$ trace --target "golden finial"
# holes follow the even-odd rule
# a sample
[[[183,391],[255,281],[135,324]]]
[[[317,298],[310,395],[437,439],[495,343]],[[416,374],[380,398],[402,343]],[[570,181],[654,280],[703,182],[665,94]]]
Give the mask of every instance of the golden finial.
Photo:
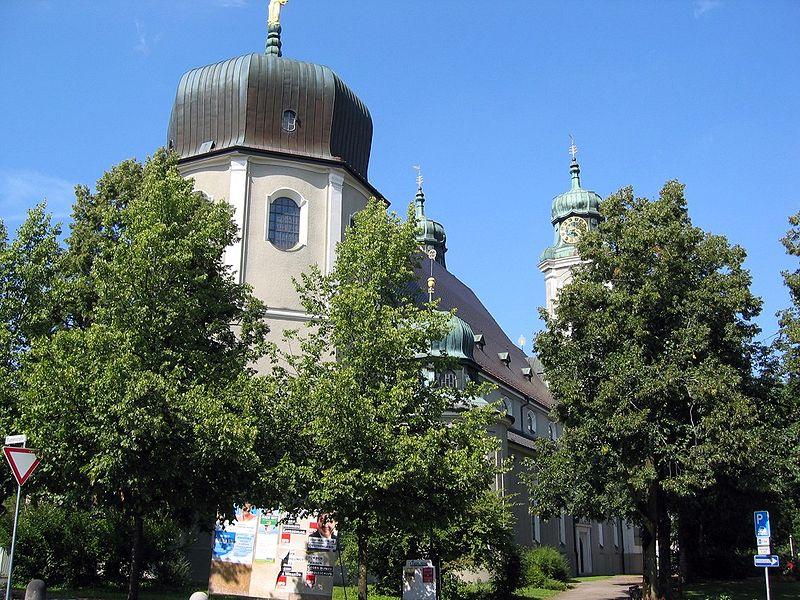
[[[280,23],[280,13],[283,6],[287,4],[288,0],[270,0],[269,4],[268,13],[268,26],[278,26]]]
[[[575,161],[578,150],[577,146],[575,145],[573,136],[572,137],[572,134],[569,135],[570,139],[570,143],[569,152],[573,160]]]
[[[417,173],[416,182],[417,180],[418,188],[420,189],[422,188],[423,182],[423,177],[421,171],[421,166],[417,165],[414,165],[413,168]]]

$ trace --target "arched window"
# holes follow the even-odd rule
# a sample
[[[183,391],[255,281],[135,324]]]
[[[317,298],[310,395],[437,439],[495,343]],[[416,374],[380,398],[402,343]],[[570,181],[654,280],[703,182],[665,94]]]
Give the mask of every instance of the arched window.
[[[532,412],[528,412],[527,419],[527,425],[528,433],[535,434],[537,430],[536,423],[536,415]]]
[[[441,374],[440,379],[440,383],[441,387],[452,388],[458,388],[458,381],[455,372],[451,370],[447,370]]]
[[[551,422],[549,424],[549,436],[551,440],[555,441],[557,438],[557,432],[555,423]]]
[[[294,111],[290,110],[285,110],[283,114],[282,121],[282,127],[285,131],[290,132],[295,132],[297,125],[297,115]]]
[[[286,250],[296,246],[299,240],[300,228],[300,208],[294,200],[284,197],[275,199],[270,205],[269,218],[268,240],[281,250]]]

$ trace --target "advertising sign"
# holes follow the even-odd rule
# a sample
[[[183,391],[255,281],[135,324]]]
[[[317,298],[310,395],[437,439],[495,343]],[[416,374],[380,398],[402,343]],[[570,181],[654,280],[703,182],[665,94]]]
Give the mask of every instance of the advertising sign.
[[[297,519],[279,511],[262,510],[247,504],[236,510],[236,521],[218,524],[215,531],[209,590],[213,594],[235,595],[280,600],[327,600],[331,599],[337,554],[337,536],[334,523],[324,515]]]
[[[432,561],[426,559],[408,560],[403,568],[403,593],[402,600],[436,600],[436,572]]]

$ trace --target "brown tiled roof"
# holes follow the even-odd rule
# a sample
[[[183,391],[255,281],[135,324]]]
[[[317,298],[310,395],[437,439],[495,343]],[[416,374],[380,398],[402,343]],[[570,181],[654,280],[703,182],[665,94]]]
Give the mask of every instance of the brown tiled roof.
[[[527,398],[549,410],[552,403],[552,396],[547,388],[534,371],[530,381],[523,374],[522,368],[530,368],[527,355],[510,340],[486,308],[470,288],[442,266],[433,262],[433,273],[436,283],[434,296],[440,299],[440,309],[446,311],[456,309],[457,316],[468,323],[476,334],[483,334],[485,343],[482,347],[476,343],[474,350],[474,359],[482,370]],[[426,280],[430,274],[430,262],[425,260],[419,274],[420,286],[423,290],[427,288]],[[507,352],[511,361],[507,364],[500,360],[499,353]]]

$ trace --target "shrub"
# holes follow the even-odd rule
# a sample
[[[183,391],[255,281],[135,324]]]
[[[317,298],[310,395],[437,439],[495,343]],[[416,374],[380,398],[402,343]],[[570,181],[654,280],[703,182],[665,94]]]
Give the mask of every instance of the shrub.
[[[522,584],[522,558],[520,548],[514,545],[510,545],[500,553],[495,568],[493,569],[492,584],[495,599],[499,600],[510,598],[515,590]]]
[[[565,583],[570,579],[569,565],[564,555],[555,548],[550,546],[540,546],[535,548],[527,549],[523,552],[522,561],[522,581],[524,586],[546,587],[545,583],[555,581]],[[555,587],[550,587],[546,589],[562,589]]]
[[[487,584],[471,583],[466,583],[462,581],[456,576],[447,572],[442,579],[442,596],[443,600],[492,600],[495,596],[491,586]]]
[[[25,504],[20,513],[14,569],[19,581],[36,578],[44,579],[49,586],[83,587],[97,584],[122,585],[126,582],[129,566],[129,524],[122,514],[115,510],[81,509],[61,506],[49,502]],[[145,568],[151,578],[164,585],[179,585],[187,583],[189,576],[189,563],[185,556],[184,549],[190,540],[181,530],[163,519],[149,518],[145,521],[144,560]],[[8,547],[11,533],[11,514],[5,514],[0,527],[0,545]]]

